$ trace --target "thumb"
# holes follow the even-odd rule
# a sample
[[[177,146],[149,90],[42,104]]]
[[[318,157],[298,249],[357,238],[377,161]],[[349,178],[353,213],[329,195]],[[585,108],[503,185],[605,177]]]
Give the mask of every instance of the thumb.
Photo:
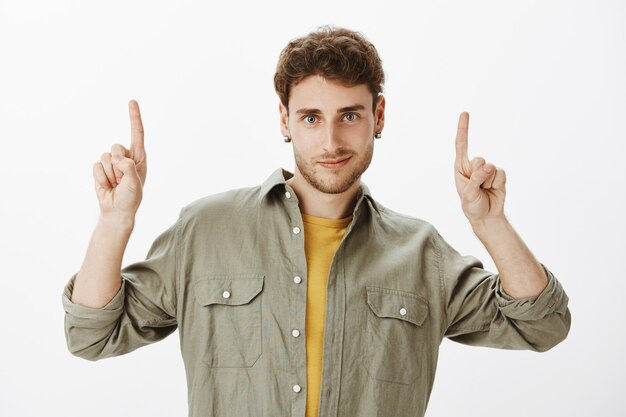
[[[468,183],[466,187],[465,198],[469,201],[474,201],[479,198],[480,192],[480,186],[484,183],[486,179],[492,175],[495,167],[492,164],[486,163],[481,166],[472,172]]]
[[[142,189],[141,183],[136,167],[135,162],[131,159],[117,154],[112,156],[111,160],[114,167],[120,170],[123,174],[121,179],[121,183],[127,182],[127,185],[132,189],[136,191]]]

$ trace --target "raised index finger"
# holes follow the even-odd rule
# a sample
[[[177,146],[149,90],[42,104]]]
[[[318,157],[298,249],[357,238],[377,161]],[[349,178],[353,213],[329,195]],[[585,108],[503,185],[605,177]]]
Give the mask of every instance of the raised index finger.
[[[144,149],[144,131],[140,113],[139,106],[136,100],[129,100],[129,109],[131,128],[131,149]]]
[[[468,154],[468,136],[469,114],[466,112],[462,112],[459,118],[456,140],[455,142],[456,146],[456,160],[465,160],[469,161]]]

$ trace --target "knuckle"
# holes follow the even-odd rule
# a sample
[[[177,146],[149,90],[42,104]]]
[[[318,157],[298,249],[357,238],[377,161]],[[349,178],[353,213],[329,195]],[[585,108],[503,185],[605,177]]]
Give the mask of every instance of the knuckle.
[[[485,164],[485,160],[483,157],[477,156],[478,157],[474,157],[471,161],[471,166],[475,169]]]
[[[109,152],[105,152],[103,154],[102,152],[100,159],[102,160],[100,161],[107,162],[111,157],[111,153]]]
[[[123,158],[119,161],[118,165],[119,165],[125,168],[130,168],[135,165],[134,164],[134,163],[131,159],[127,158]]]
[[[111,150],[112,153],[117,153],[124,154],[126,150],[126,148],[122,145],[118,143],[112,145]]]

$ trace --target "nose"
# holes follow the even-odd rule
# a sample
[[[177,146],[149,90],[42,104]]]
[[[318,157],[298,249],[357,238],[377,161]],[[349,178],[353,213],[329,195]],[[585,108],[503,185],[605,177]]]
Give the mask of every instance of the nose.
[[[337,151],[336,150],[343,147],[343,141],[341,138],[341,131],[335,126],[331,123],[328,123],[324,133],[323,149],[328,153],[333,154]]]

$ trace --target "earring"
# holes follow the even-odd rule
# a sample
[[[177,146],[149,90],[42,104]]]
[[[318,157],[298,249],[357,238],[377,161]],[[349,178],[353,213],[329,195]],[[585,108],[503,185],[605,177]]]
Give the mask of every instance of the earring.
[[[291,142],[291,138],[288,136],[284,136],[284,142],[289,143],[287,142]]]
[[[376,139],[380,139],[382,136],[381,137],[382,133],[383,132],[379,131],[377,133],[376,131],[375,137]]]

